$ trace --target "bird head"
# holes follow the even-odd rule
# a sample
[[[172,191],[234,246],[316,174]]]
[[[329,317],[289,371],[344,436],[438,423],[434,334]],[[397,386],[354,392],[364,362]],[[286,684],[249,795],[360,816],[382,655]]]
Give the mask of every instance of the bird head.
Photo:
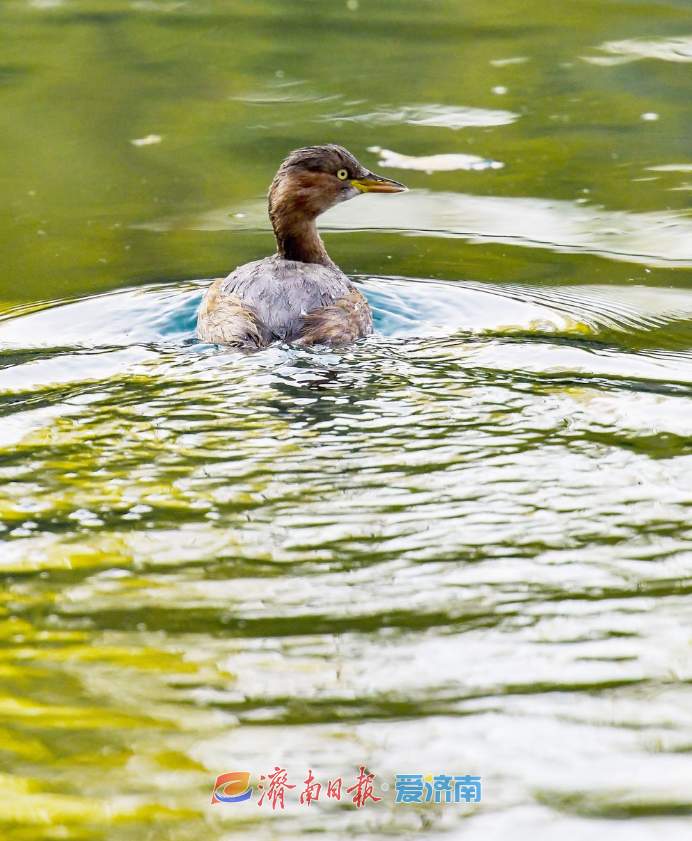
[[[368,171],[348,150],[338,145],[330,144],[301,148],[290,153],[279,168],[269,190],[269,210],[273,222],[276,213],[287,213],[313,219],[333,206],[363,193],[398,193],[407,190],[403,184]]]

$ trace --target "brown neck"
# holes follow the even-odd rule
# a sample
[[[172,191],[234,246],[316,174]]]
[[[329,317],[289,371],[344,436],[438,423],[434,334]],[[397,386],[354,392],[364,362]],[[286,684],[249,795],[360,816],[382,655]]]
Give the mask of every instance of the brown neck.
[[[327,266],[334,266],[327,253],[316,227],[316,219],[330,204],[324,200],[324,185],[316,184],[316,177],[314,173],[299,173],[287,171],[282,167],[277,174],[269,190],[268,201],[269,215],[277,243],[278,255],[285,259],[319,264]]]
[[[315,220],[302,217],[285,217],[280,212],[270,213],[279,256],[285,259],[330,266],[334,265],[327,253],[316,226]]]

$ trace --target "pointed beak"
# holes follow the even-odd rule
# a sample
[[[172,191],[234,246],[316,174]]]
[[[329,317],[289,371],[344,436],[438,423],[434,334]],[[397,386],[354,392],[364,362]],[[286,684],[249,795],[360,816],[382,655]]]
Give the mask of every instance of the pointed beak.
[[[378,175],[368,171],[365,175],[357,179],[352,180],[350,184],[363,193],[396,193],[403,192],[407,190],[406,186],[399,182]]]

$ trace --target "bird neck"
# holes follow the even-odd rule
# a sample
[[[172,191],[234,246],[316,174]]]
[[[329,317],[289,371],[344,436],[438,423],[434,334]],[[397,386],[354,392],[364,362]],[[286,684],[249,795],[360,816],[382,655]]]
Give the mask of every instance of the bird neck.
[[[295,216],[291,217],[280,213],[272,213],[270,216],[277,244],[278,255],[284,259],[324,265],[330,267],[334,265],[328,255],[323,242],[318,232],[315,219]]]

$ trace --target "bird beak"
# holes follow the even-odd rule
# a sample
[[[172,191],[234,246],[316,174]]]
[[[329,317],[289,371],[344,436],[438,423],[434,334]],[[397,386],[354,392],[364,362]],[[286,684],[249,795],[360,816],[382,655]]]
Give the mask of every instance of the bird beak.
[[[403,192],[407,190],[406,186],[399,182],[368,172],[363,177],[350,181],[353,186],[362,193],[396,193]]]

